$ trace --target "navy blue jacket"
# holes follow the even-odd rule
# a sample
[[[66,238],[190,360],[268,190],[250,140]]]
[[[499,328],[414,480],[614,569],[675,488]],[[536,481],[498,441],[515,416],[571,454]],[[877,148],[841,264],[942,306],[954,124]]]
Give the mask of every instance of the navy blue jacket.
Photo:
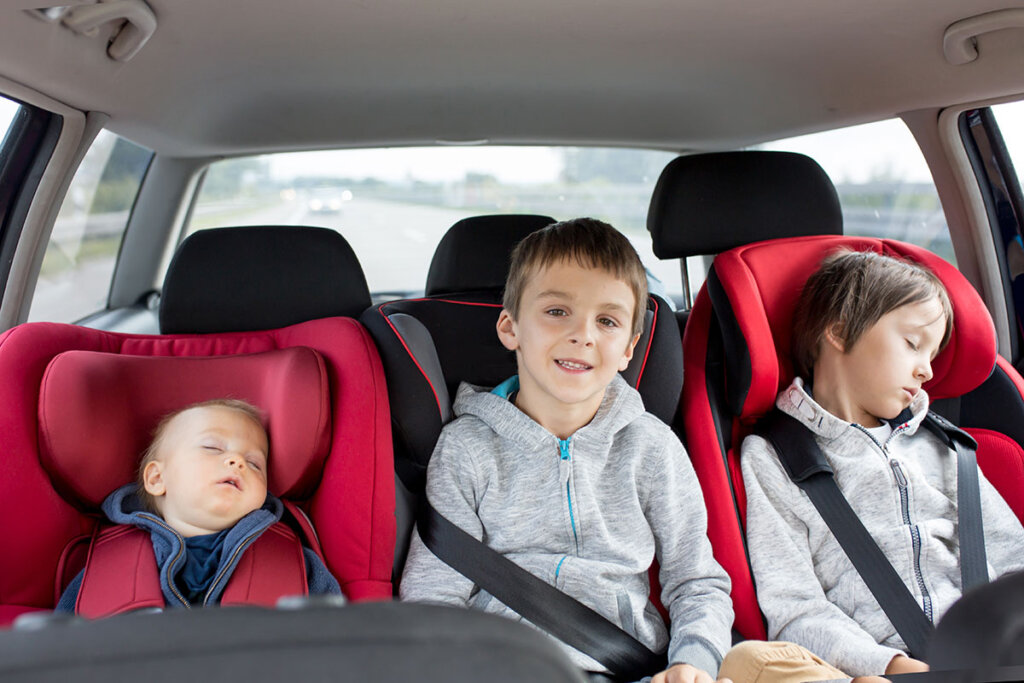
[[[186,540],[158,516],[143,509],[136,494],[138,486],[134,483],[122,486],[105,499],[101,509],[114,524],[131,524],[150,532],[159,571],[160,582],[166,605],[174,607],[186,607],[168,584],[168,576],[177,577],[186,564],[186,552],[179,552]],[[236,550],[245,548],[274,523],[281,519],[284,507],[280,500],[269,493],[263,507],[250,513],[237,522],[228,532],[220,551],[220,561],[214,577],[224,572],[225,580],[221,581],[204,597],[203,604],[216,605],[229,577],[234,570],[242,554]],[[341,594],[340,586],[313,550],[303,547],[307,573],[307,581],[310,595],[325,594]],[[73,613],[84,573],[84,568],[66,588],[54,611]],[[175,557],[178,561],[172,566]]]

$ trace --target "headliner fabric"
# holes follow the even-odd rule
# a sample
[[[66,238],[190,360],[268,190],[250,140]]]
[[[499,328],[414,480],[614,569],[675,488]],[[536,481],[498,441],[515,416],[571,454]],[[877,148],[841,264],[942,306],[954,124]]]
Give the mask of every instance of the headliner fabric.
[[[425,290],[427,296],[488,289],[503,290],[508,272],[509,258],[515,245],[530,233],[556,222],[552,217],[540,215],[523,214],[519,215],[488,215],[471,217],[459,221],[450,228],[437,246],[428,271]]]
[[[365,328],[350,318],[327,318],[269,331],[198,335],[149,335],[121,334],[56,323],[26,323],[0,334],[0,404],[0,434],[4,448],[0,481],[0,544],[6,557],[21,558],[19,562],[0,562],[0,608],[0,619],[26,608],[52,608],[56,598],[57,570],[66,547],[92,530],[95,518],[61,496],[40,459],[38,412],[44,374],[55,356],[73,350],[140,356],[183,357],[254,354],[295,347],[313,348],[324,361],[330,395],[330,450],[315,486],[299,503],[314,523],[327,565],[351,600],[391,598],[391,573],[395,540],[394,468],[386,388],[379,357]],[[276,406],[263,406],[274,413]]]
[[[330,395],[325,364],[320,354],[304,346],[253,354],[212,357],[152,357],[74,350],[55,355],[43,376],[39,400],[40,460],[64,497],[95,509],[115,488],[135,480],[138,463],[161,417],[193,403],[220,398],[244,399],[262,410],[270,442],[268,469],[269,490],[280,498],[304,498],[316,485],[330,449]]]
[[[356,317],[372,303],[362,269],[352,249],[340,234],[330,229],[299,226],[247,226],[201,230],[191,235],[179,246],[165,277],[159,312],[160,329],[163,334],[232,332],[281,328],[308,320],[332,317]]]
[[[662,259],[721,253],[731,248],[759,240],[808,235],[842,233],[842,215],[835,187],[818,163],[802,154],[768,151],[742,151],[690,155],[676,158],[665,167],[652,194],[647,225],[652,237],[654,254]]]

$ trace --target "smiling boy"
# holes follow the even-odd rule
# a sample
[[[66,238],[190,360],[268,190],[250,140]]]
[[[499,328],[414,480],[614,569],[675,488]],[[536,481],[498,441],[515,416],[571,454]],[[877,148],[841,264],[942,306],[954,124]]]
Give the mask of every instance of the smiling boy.
[[[656,652],[667,650],[670,681],[711,681],[730,643],[731,609],[728,577],[712,557],[701,493],[683,447],[667,426],[645,411],[639,394],[618,375],[629,363],[640,334],[647,299],[645,270],[627,239],[607,224],[589,218],[556,223],[523,239],[513,254],[497,331],[503,345],[516,353],[518,374],[491,390],[462,384],[454,404],[456,419],[443,430],[428,468],[427,496],[437,511],[520,566],[592,608]],[[434,556],[416,533],[401,584],[402,599],[466,606],[518,619],[522,618]],[[672,619],[669,630],[649,599],[648,569],[656,558],[660,564],[661,597]],[[564,644],[574,661],[589,672],[605,672],[601,663]]]
[[[776,406],[811,432],[834,473],[837,485],[931,622],[936,621],[962,595],[957,522],[957,459],[955,453],[923,424],[930,403],[923,386],[932,376],[932,361],[950,338],[953,322],[949,297],[936,275],[916,264],[872,252],[842,251],[828,257],[806,283],[796,308],[793,356],[798,378],[778,395]],[[927,671],[927,664],[909,656],[905,644],[808,497],[789,479],[769,442],[756,434],[742,444],[742,471],[747,497],[747,540],[760,603],[770,635],[806,647],[841,671],[810,668],[804,680]],[[991,576],[1023,568],[1024,529],[994,488],[979,473],[985,542]],[[781,647],[779,656],[782,660],[792,648]],[[785,666],[794,675],[792,661]]]

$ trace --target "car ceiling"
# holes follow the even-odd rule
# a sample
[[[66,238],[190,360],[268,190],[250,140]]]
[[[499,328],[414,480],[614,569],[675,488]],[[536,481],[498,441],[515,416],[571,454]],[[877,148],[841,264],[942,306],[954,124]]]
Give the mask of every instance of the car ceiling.
[[[112,130],[162,153],[177,156],[214,156],[290,149],[423,144],[484,139],[494,143],[624,144],[678,150],[731,148],[796,134],[889,117],[908,111],[1024,91],[1024,29],[996,31],[979,38],[980,59],[959,67],[946,62],[941,44],[946,26],[968,17],[1010,5],[978,0],[788,0],[758,3],[747,0],[634,0],[626,3],[597,0],[520,0],[500,3],[465,0],[218,0],[212,3],[148,0],[158,22],[154,36],[130,62],[114,62],[104,53],[111,29],[90,38],[38,19],[22,9],[46,6],[46,0],[6,4],[0,24],[0,75],[80,110],[108,113]]]

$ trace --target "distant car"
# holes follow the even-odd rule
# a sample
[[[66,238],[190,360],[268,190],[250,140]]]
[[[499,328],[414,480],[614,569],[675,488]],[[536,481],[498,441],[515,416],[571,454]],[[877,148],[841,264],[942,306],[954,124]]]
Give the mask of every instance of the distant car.
[[[307,203],[309,212],[315,214],[341,214],[344,204],[352,199],[352,192],[347,189],[340,190],[335,188],[328,189],[318,189],[313,191]]]

